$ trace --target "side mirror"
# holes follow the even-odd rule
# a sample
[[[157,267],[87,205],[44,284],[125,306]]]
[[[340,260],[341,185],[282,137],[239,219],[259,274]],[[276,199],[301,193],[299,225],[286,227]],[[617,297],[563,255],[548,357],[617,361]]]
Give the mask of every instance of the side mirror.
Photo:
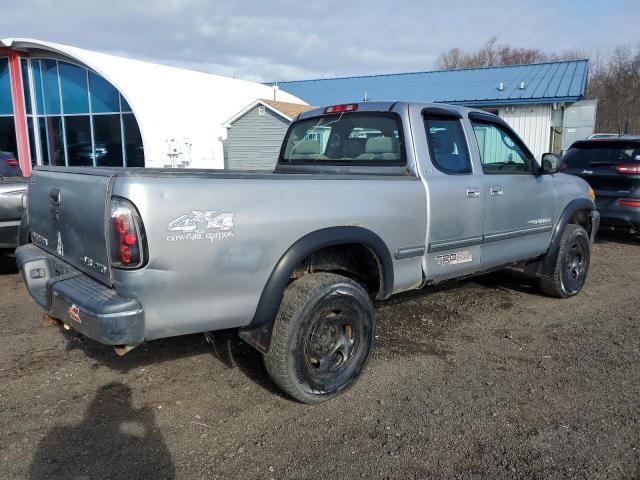
[[[552,174],[558,172],[560,167],[560,158],[557,154],[553,153],[543,153],[541,161],[541,172],[544,174]]]

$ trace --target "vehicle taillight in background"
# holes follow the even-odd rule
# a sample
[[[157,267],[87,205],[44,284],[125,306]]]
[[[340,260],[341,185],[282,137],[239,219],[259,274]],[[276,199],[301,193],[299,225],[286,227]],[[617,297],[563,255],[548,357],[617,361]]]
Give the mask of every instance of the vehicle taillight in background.
[[[19,165],[19,164],[18,160],[14,159],[6,159],[4,162],[6,166],[13,167],[18,167]]]
[[[327,114],[332,113],[355,112],[358,108],[358,104],[344,104],[340,105],[336,105],[327,107],[324,109],[324,113]]]
[[[134,206],[128,201],[119,197],[113,197],[111,200],[110,215],[110,243],[111,265],[117,268],[122,268],[131,269],[140,267],[144,262],[144,233],[141,220]]]
[[[559,170],[560,172],[564,172],[568,170],[568,168],[567,164],[563,162],[560,166]]]
[[[616,166],[616,172],[620,174],[629,174],[636,175],[640,174],[640,164],[632,164],[624,165],[626,164],[621,164]]]
[[[629,207],[640,208],[640,201],[636,200],[625,200],[621,199],[617,201],[617,202],[619,206],[624,206]]]

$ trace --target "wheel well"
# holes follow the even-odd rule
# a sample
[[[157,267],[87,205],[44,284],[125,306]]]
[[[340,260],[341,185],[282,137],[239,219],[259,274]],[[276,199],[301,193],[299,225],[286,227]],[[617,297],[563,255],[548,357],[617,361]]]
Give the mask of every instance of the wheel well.
[[[383,284],[383,267],[381,261],[373,251],[365,245],[353,243],[330,246],[318,249],[305,257],[297,266],[291,276],[290,280],[294,280],[308,273],[322,271],[338,273],[350,278],[364,286],[374,297],[381,293]]]
[[[567,224],[573,224],[582,226],[590,235],[591,232],[591,224],[590,220],[589,211],[584,209],[580,209],[575,211],[570,218]]]

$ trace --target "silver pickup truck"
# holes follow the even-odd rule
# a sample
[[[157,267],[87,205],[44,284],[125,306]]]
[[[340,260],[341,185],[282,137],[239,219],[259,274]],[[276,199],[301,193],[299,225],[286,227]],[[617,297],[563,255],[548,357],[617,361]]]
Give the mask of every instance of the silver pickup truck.
[[[581,291],[589,269],[590,245],[600,223],[590,187],[581,179],[556,172],[559,158],[547,153],[539,163],[503,119],[485,112],[440,104],[373,102],[332,106],[303,113],[290,125],[274,172],[242,172],[194,170],[38,167],[32,174],[29,196],[32,244],[18,248],[17,260],[30,295],[52,316],[90,338],[126,350],[146,340],[225,329],[238,329],[240,337],[264,354],[266,369],[279,388],[302,402],[319,402],[340,394],[356,380],[371,354],[375,327],[373,301],[430,284],[515,265],[539,279],[543,292],[558,297],[569,297]]]

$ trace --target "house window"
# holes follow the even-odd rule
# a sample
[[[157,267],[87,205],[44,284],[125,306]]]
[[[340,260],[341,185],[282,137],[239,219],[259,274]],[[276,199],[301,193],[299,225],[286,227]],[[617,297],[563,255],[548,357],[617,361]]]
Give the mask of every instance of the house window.
[[[266,110],[265,106],[262,106],[262,105],[258,107],[258,114],[262,116],[262,115],[266,115]]]

